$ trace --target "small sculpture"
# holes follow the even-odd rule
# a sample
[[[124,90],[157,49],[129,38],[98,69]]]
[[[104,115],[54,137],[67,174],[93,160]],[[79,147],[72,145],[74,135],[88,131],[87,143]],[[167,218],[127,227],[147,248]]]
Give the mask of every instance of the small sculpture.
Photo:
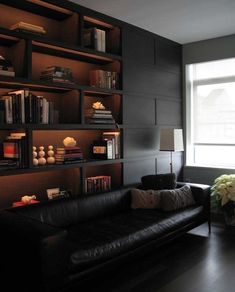
[[[48,150],[47,155],[48,153],[47,162],[49,164],[54,164],[55,163],[55,159],[54,155],[53,146],[51,145],[48,146]]]
[[[38,153],[39,157],[38,162],[39,165],[45,165],[46,164],[46,160],[44,156],[45,156],[44,148],[45,147],[41,146],[39,148],[40,151]]]
[[[37,147],[33,146],[33,165],[36,166],[38,165],[38,161],[37,156],[36,148]]]
[[[92,108],[95,109],[101,109],[105,110],[105,106],[100,102],[98,101],[94,103],[93,102]]]
[[[76,141],[73,137],[66,137],[63,141],[64,146],[67,147],[75,147],[77,142]]]
[[[32,200],[36,200],[36,196],[34,195],[30,196],[26,195],[22,197],[21,196],[21,201],[25,204],[31,204],[32,202]]]

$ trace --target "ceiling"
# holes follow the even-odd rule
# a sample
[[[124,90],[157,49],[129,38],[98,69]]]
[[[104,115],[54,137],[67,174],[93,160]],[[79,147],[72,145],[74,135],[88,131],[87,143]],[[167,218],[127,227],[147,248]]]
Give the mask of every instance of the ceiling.
[[[235,0],[72,0],[72,1],[81,5],[103,13],[137,26],[165,37],[182,44],[228,35],[235,34]]]

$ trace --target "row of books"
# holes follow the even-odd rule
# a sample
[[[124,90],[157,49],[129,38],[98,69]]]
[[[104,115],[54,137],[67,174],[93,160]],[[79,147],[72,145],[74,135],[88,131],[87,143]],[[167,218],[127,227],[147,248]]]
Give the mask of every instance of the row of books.
[[[94,50],[105,52],[106,50],[106,32],[103,30],[94,27],[86,29],[85,28],[83,36],[84,46],[89,48],[96,49]]]
[[[118,132],[103,132],[101,140],[95,140],[93,143],[92,148],[92,152],[93,158],[98,159],[118,159],[121,157],[120,152],[120,133]]]
[[[111,176],[93,176],[95,177],[90,177],[86,178],[85,183],[85,192],[87,193],[91,193],[107,191],[111,190]]]
[[[91,70],[90,73],[90,86],[95,87],[111,89],[118,89],[119,87],[119,73],[110,71],[100,70]]]
[[[56,164],[66,164],[77,163],[83,161],[83,154],[79,146],[75,146],[73,147],[57,147],[57,150],[55,156],[55,160]]]
[[[10,27],[10,30],[12,30],[25,33],[31,33],[39,35],[44,35],[46,34],[46,30],[41,26],[35,25],[30,23],[26,23],[26,22],[21,21],[15,24]]]
[[[73,84],[74,82],[72,71],[70,68],[63,67],[59,66],[50,66],[45,69],[45,70],[41,72],[40,79],[44,81],[54,82],[61,83],[66,83]]]
[[[5,122],[8,124],[23,123],[21,124],[28,123],[34,123],[45,124],[54,123],[57,119],[56,115],[54,108],[54,102],[48,100],[42,96],[37,96],[35,95],[27,89],[21,89],[23,90],[18,90],[10,92],[6,95],[2,96],[0,99],[0,109],[4,112],[5,118]]]
[[[5,141],[3,143],[3,156],[5,160],[5,166],[3,165],[4,163],[2,159],[2,166],[6,167],[5,168],[5,169],[18,168],[24,168],[28,166],[28,154],[27,145],[26,134],[24,133],[11,133],[10,135],[6,137]]]
[[[85,110],[85,118],[87,123],[94,124],[115,124],[115,120],[113,117],[111,110],[101,109],[92,109],[94,108]]]

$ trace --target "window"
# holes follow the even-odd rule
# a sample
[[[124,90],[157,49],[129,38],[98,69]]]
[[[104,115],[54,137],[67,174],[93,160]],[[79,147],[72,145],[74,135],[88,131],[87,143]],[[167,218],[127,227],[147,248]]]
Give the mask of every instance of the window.
[[[220,167],[235,168],[235,58],[210,62],[187,65],[186,68],[186,136],[187,143],[186,152],[186,164],[189,165],[215,167]]]

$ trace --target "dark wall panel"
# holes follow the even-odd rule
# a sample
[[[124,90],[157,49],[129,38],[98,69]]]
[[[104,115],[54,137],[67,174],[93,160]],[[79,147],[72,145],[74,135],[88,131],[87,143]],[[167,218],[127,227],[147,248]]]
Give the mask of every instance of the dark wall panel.
[[[150,174],[154,174],[156,170],[155,169],[155,159],[153,156],[153,158],[142,160],[136,161],[132,161],[124,164],[124,169],[123,167],[124,175],[124,184],[127,185],[131,184],[140,183],[141,179],[142,176]]]
[[[157,157],[157,173],[169,173],[170,171],[170,152],[160,152]],[[178,180],[181,180],[182,176],[182,170],[183,156],[183,152],[173,152],[172,154],[172,158],[173,172],[175,172],[177,174]]]
[[[148,98],[131,95],[125,95],[123,99],[123,123],[133,125],[133,124],[150,125],[154,125],[155,123],[155,99],[153,98]]]
[[[157,118],[157,125],[180,127],[182,126],[182,105],[180,100],[172,100],[162,97],[161,98],[157,100],[156,106]]]
[[[155,55],[156,65],[162,66],[163,67],[168,70],[173,72],[180,73],[182,70],[182,66],[181,62],[182,54],[181,45],[172,42],[161,38],[157,38],[155,41],[155,48],[156,46]]]
[[[123,84],[124,90],[130,91],[138,93],[139,92],[144,93],[165,95],[166,96],[176,97],[180,98],[181,94],[181,79],[180,75],[175,73],[169,72],[164,70],[159,67],[140,65],[137,63],[129,60],[124,63],[123,68],[124,80]]]
[[[161,37],[133,27],[125,26],[123,30],[123,87],[124,91],[123,100],[123,122],[124,126],[123,133],[123,153],[126,160],[124,164],[124,184],[130,184],[140,182],[140,177],[147,174],[162,173],[170,172],[170,153],[159,152],[159,129],[165,127],[182,128],[181,91],[181,45]],[[182,165],[182,155],[174,153],[175,163],[175,170],[179,175]]]
[[[145,63],[150,65],[154,65],[154,59],[155,55],[154,50],[154,37],[149,34],[144,33],[143,31],[131,28],[126,28],[123,32],[123,54],[124,58],[129,59],[131,59],[140,63]]]
[[[157,129],[153,128],[149,129],[126,129],[124,132],[124,158],[132,158],[136,157],[137,159],[147,155],[155,155],[157,148]]]

